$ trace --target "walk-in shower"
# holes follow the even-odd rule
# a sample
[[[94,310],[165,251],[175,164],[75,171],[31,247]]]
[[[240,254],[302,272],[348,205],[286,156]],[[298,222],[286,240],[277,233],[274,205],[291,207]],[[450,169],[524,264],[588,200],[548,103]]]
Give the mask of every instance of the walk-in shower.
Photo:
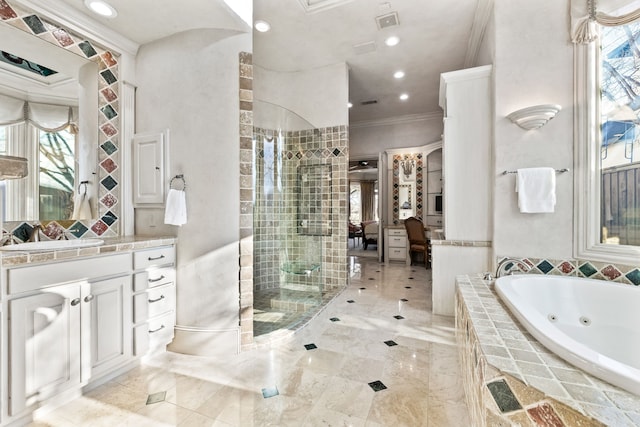
[[[346,148],[334,147],[333,132],[317,129],[298,115],[281,107],[266,102],[254,101],[254,172],[254,222],[253,226],[254,262],[254,337],[282,329],[294,329],[313,316],[340,286],[339,281],[333,280],[339,261],[333,258],[333,243],[338,231],[335,215],[339,211],[339,199],[333,196],[341,188],[334,188],[334,181],[341,181],[341,163],[346,163]]]

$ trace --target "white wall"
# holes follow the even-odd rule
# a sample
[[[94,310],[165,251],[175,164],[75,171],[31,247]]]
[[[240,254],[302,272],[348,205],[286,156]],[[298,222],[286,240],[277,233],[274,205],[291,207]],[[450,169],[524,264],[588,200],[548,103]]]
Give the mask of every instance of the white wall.
[[[181,227],[168,226],[148,227],[148,211],[136,210],[136,232],[142,234],[172,234],[178,236],[177,315],[178,325],[221,331],[237,331],[239,320],[238,250],[239,226],[239,51],[252,51],[251,33],[242,34],[221,30],[195,30],[167,38],[142,47],[137,58],[137,132],[159,131],[170,128],[170,175],[185,174],[188,223]],[[219,348],[238,349],[232,332],[231,339],[219,344]],[[162,218],[162,210],[155,212]]]
[[[522,214],[518,211],[514,175],[501,176],[502,171],[528,167],[547,166],[555,168],[573,168],[573,49],[569,37],[569,9],[567,1],[543,0],[533,2],[526,0],[496,0],[494,13],[495,47],[494,69],[495,99],[495,158],[494,219],[495,229],[493,242],[495,254],[559,259],[572,257],[573,203],[573,172],[557,175],[557,203],[554,214]],[[524,131],[506,119],[506,115],[521,108],[546,103],[560,104],[563,108],[556,118],[539,130]]]
[[[437,112],[419,120],[409,120],[367,125],[360,124],[350,125],[349,132],[349,149],[350,159],[377,159],[378,153],[397,148],[418,147],[441,139],[443,128],[441,112]]]
[[[263,68],[258,64],[254,64],[254,101],[266,101],[290,110],[303,118],[316,128],[348,124],[348,70],[345,63],[340,63],[319,68],[294,72],[284,72],[274,71]],[[269,128],[272,124],[255,122],[257,126]],[[290,128],[288,130],[300,130]]]

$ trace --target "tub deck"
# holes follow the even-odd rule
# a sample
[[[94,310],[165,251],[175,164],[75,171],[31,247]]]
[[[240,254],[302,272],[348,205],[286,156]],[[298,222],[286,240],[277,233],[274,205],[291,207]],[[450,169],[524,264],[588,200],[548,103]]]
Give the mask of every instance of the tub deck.
[[[459,345],[467,346],[466,355],[462,352],[467,365],[475,365],[475,371],[465,373],[465,383],[467,390],[467,399],[474,400],[472,387],[480,390],[475,401],[486,399],[486,393],[481,390],[503,387],[500,376],[515,378],[534,390],[529,392],[529,396],[538,394],[538,398],[528,398],[514,406],[501,407],[494,402],[494,409],[498,408],[497,415],[516,423],[519,417],[532,418],[533,408],[553,408],[554,400],[586,416],[581,425],[635,426],[640,425],[640,397],[595,377],[575,367],[549,351],[526,331],[511,314],[499,299],[491,284],[478,276],[461,276],[457,277],[456,308],[456,320]],[[561,408],[556,408],[555,413],[568,426],[573,424],[567,422]],[[486,416],[475,414],[486,420]],[[477,407],[476,412],[484,410]]]

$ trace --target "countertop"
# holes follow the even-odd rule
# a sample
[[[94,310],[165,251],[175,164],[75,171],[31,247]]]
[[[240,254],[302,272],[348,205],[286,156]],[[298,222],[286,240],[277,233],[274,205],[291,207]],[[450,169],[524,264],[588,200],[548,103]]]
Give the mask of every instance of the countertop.
[[[75,258],[87,257],[112,253],[136,250],[161,246],[171,245],[177,243],[177,238],[170,236],[122,236],[123,237],[100,238],[104,241],[104,245],[70,249],[35,251],[12,251],[0,252],[2,267],[6,268],[35,263],[55,261],[56,260],[67,260]]]

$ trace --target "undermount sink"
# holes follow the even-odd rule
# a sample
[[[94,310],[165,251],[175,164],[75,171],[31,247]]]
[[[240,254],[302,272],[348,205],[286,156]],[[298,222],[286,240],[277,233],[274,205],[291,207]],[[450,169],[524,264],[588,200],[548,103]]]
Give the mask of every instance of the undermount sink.
[[[17,244],[13,244],[0,247],[0,251],[46,251],[71,249],[104,245],[104,240],[100,239],[88,238],[86,239],[62,240],[53,240],[33,242],[28,242]]]

